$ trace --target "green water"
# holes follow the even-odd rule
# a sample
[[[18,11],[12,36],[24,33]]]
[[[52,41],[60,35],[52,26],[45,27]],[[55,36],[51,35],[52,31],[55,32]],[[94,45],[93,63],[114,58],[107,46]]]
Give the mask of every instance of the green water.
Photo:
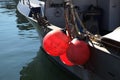
[[[64,71],[57,66],[47,58],[44,52],[44,51],[41,50],[40,45],[41,45],[40,42],[38,35],[36,31],[24,17],[20,15],[16,9],[16,6],[18,1],[16,0],[0,0],[0,80],[77,80],[76,78]]]

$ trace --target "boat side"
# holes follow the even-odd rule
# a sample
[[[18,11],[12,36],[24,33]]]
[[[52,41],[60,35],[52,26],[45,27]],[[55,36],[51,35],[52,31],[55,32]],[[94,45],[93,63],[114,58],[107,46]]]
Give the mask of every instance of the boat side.
[[[119,54],[120,53],[119,49],[118,51],[114,50],[111,50],[111,48],[103,47],[95,44],[93,48],[92,44],[90,48],[91,50],[91,56],[89,61],[84,65],[83,66],[79,65],[73,66],[71,67],[67,66],[61,62],[59,58],[57,57],[53,57],[48,55],[52,61],[56,62],[57,64],[62,65],[63,68],[72,73],[81,79],[86,80],[119,80],[120,78],[120,72],[119,68],[120,64],[120,56],[115,54]],[[54,29],[62,29],[58,27],[51,24],[50,26],[40,26],[37,21],[38,20],[36,20],[31,17],[29,17],[30,10],[29,5],[24,5],[24,4],[20,2],[18,5],[18,9],[20,13],[26,17],[36,29],[40,37],[41,41],[42,41],[43,37],[50,31]]]

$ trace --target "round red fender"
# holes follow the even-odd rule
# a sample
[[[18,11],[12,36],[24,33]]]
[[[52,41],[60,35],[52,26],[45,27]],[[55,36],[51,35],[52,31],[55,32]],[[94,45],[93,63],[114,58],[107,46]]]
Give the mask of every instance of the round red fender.
[[[65,65],[69,66],[73,66],[74,64],[69,60],[68,59],[66,55],[66,53],[62,54],[64,55],[60,55],[60,59]]]
[[[59,56],[67,52],[66,51],[66,50],[68,47],[70,39],[69,38],[63,31],[59,30],[53,30],[48,33],[47,34],[44,38],[43,41],[43,47],[45,51],[49,54],[53,56]]]
[[[75,38],[75,39],[72,40],[67,50],[67,56],[70,61],[74,64],[79,65],[84,65],[88,60],[90,56],[90,51],[89,47],[87,43],[81,40],[79,40]]]

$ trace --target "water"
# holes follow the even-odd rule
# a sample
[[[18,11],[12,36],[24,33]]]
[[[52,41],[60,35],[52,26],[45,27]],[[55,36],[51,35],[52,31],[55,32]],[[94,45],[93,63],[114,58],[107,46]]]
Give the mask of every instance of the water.
[[[77,79],[66,72],[61,70],[61,69],[49,60],[42,49],[40,47],[40,41],[38,35],[36,31],[24,17],[20,15],[16,9],[16,6],[18,1],[16,0],[0,0],[0,80],[77,80]]]

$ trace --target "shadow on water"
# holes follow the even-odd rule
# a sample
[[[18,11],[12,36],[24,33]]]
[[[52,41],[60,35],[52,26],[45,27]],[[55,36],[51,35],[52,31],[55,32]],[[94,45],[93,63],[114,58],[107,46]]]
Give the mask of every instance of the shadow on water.
[[[78,80],[76,77],[72,76],[66,72],[60,69],[59,67],[49,60],[47,56],[49,55],[46,55],[44,51],[40,48],[40,49],[37,54],[37,56],[32,60],[34,61],[30,62],[27,66],[24,66],[20,73],[21,77],[20,76],[20,80],[69,80],[67,79],[72,80]]]

